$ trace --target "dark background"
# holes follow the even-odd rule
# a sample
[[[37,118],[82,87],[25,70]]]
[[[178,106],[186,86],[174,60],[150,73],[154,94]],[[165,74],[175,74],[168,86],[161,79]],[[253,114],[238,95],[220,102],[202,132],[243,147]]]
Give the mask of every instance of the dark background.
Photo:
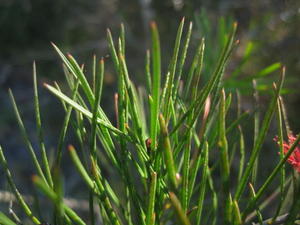
[[[298,118],[300,107],[299,77],[300,65],[299,57],[300,43],[300,3],[296,0],[254,0],[250,1],[234,0],[130,0],[97,0],[0,0],[0,143],[3,147],[13,169],[18,172],[17,183],[30,183],[29,177],[32,173],[29,157],[19,131],[8,96],[8,88],[12,89],[32,141],[36,144],[36,135],[33,106],[32,69],[32,62],[36,60],[39,83],[43,127],[45,128],[46,144],[48,148],[54,150],[64,114],[59,101],[50,95],[42,86],[43,81],[50,83],[56,80],[63,86],[64,77],[61,64],[50,43],[52,41],[64,51],[72,53],[80,63],[85,63],[87,73],[91,71],[91,64],[93,53],[100,57],[106,57],[109,62],[106,38],[106,28],[110,28],[116,38],[118,34],[120,23],[124,23],[126,30],[127,58],[131,78],[139,83],[143,82],[143,66],[146,50],[149,46],[149,22],[155,19],[160,30],[163,62],[168,62],[172,51],[172,47],[177,28],[181,18],[185,17],[187,21],[193,21],[204,13],[211,26],[211,32],[209,37],[213,37],[218,23],[221,17],[237,21],[239,25],[237,37],[241,43],[233,55],[232,68],[238,63],[240,58],[239,51],[247,42],[252,41],[257,47],[254,55],[243,72],[244,76],[250,75],[275,62],[280,62],[287,67],[287,79],[286,86],[289,91],[284,96],[287,108],[289,122],[293,131],[299,133],[300,122]],[[113,70],[108,66],[105,76],[105,84],[102,105],[106,112],[111,116],[113,95],[115,88],[115,75]],[[194,30],[194,40],[198,40],[206,35],[196,22]],[[278,78],[278,71],[267,81],[270,83]],[[217,50],[212,47],[205,51],[212,52]],[[245,94],[245,108],[249,95]],[[262,103],[264,103],[264,97],[267,93],[262,93]],[[4,179],[0,173],[0,185]]]

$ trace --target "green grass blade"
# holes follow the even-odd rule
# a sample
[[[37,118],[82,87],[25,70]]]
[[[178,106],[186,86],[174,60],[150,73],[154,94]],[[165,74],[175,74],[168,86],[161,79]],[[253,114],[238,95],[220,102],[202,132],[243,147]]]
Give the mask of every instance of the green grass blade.
[[[16,198],[20,206],[28,218],[35,224],[40,224],[40,223],[39,219],[35,217],[29,207],[24,200],[22,196],[18,190],[12,178],[12,176],[7,164],[7,162],[3,153],[2,148],[0,145],[0,162],[3,166],[5,171],[5,174],[7,178],[7,180]]]
[[[18,225],[15,223],[4,214],[1,212],[0,213],[0,224],[5,225]]]
[[[98,68],[99,66],[98,71],[100,72],[96,73],[96,76],[99,76],[99,91],[98,89],[99,95],[99,105],[100,105],[103,89],[104,73],[104,61],[102,57],[99,63],[98,64]]]
[[[186,142],[183,142],[185,146],[183,155],[183,159],[182,178],[182,183],[180,199],[182,204],[182,207],[184,211],[187,211],[188,207],[189,197],[189,172],[190,164],[191,146],[191,132],[189,132],[187,137],[186,138]]]
[[[265,181],[264,183],[258,191],[254,198],[248,204],[243,214],[243,218],[245,218],[249,212],[250,211],[252,210],[256,203],[261,197],[264,193],[269,184],[272,182],[280,170],[281,168],[293,152],[299,143],[300,141],[300,134],[298,134],[296,139],[294,143],[292,145],[289,150],[285,155],[279,162],[268,177]]]
[[[200,225],[203,206],[204,199],[205,195],[207,182],[208,166],[208,144],[206,141],[205,146],[203,152],[204,161],[203,163],[202,176],[200,186],[200,192],[198,201],[198,205],[196,219],[196,224]]]
[[[64,64],[62,64],[63,70],[65,77],[67,83],[70,89],[73,89],[74,85],[74,79],[75,79],[74,77],[68,69],[66,65]]]
[[[231,203],[230,184],[230,166],[228,152],[228,146],[226,134],[226,124],[225,126],[226,115],[225,102],[226,102],[224,89],[222,92],[221,99],[219,114],[219,139],[218,144],[220,148],[220,159],[221,157],[220,163],[222,186],[225,200],[224,217],[224,221],[226,224],[230,224],[231,218],[231,207],[232,201]]]
[[[55,203],[56,203],[58,197],[57,196],[55,192],[47,186],[45,182],[39,177],[35,175],[32,178],[33,183],[52,201]],[[75,222],[75,224],[82,225],[86,225],[86,224],[73,210],[63,203],[62,202],[62,206],[67,216]]]
[[[63,198],[64,194],[63,187],[63,182],[62,177],[60,172],[60,168],[58,166],[54,166],[56,167],[52,168],[53,179],[54,187],[53,185],[53,190],[56,194],[57,195],[55,203],[55,207],[54,211],[55,217],[55,222],[59,224],[66,224],[64,223],[71,225],[71,220],[70,222],[67,218],[65,221],[65,213],[63,205]]]
[[[154,225],[155,221],[155,212],[154,210],[156,198],[156,192],[157,180],[157,176],[156,172],[153,172],[152,175],[149,194],[148,208],[146,218],[146,225]]]
[[[57,151],[56,160],[55,162],[56,166],[59,166],[61,162],[62,157],[63,145],[67,132],[72,111],[73,108],[70,104],[67,108],[66,114],[64,119],[62,127],[60,133],[57,147]],[[77,80],[77,81],[72,92],[72,98],[70,98],[74,101],[76,97],[79,84],[79,80]]]
[[[194,116],[194,119],[190,122],[194,123],[202,109],[207,98],[216,87],[222,76],[224,69],[224,68],[232,50],[235,32],[236,32],[237,24],[235,23],[225,48],[224,49],[221,55],[217,66],[210,80],[203,90],[199,95],[199,97],[193,101],[188,109],[184,114],[179,120],[170,133],[170,135],[174,134],[176,130],[180,127],[188,116],[194,111],[195,107],[198,107]]]
[[[166,98],[166,94],[169,86],[170,80],[170,73],[169,71],[166,75],[166,79],[165,84],[163,88],[161,96],[161,100],[162,104],[165,103],[165,105],[167,100]]]
[[[121,23],[120,30],[120,35],[121,45],[121,49],[120,53],[125,57],[125,43],[126,45],[125,40],[125,28],[123,23]]]
[[[115,48],[113,40],[111,33],[111,32],[108,28],[107,30],[107,38],[110,51],[112,59],[113,59],[114,67],[114,68],[118,70],[119,66],[119,62],[117,54]]]
[[[100,140],[103,146],[105,151],[109,157],[115,167],[119,169],[118,162],[118,158],[116,154],[115,153],[115,146],[110,136],[107,132],[109,131],[103,127],[99,124],[101,126],[97,126],[97,136]],[[74,125],[73,126],[75,130],[79,140],[81,144],[81,149],[83,149],[83,139],[85,138],[86,134],[86,130],[84,127],[82,115],[78,110],[73,110],[76,112],[76,116],[77,116],[75,121],[72,121]],[[81,104],[83,108],[87,108],[86,104],[83,99],[80,95],[77,95],[78,100],[79,104]],[[61,92],[59,88],[56,89],[60,92]],[[65,104],[66,103],[62,100],[63,104]]]
[[[284,156],[284,150],[283,143],[284,143],[283,139],[282,114],[282,110],[281,108],[280,97],[277,102],[277,112],[278,130],[278,143],[280,150],[280,158],[282,159]],[[285,188],[285,183],[286,179],[285,172],[285,165],[283,165],[280,172],[280,197],[278,206],[275,214],[273,218],[273,221],[275,221],[280,212],[281,209],[285,198],[285,192],[284,194]]]
[[[47,181],[44,174],[42,170],[39,162],[37,158],[31,143],[29,139],[28,135],[22,120],[16,103],[12,92],[9,88],[9,95],[14,109],[15,115],[17,119],[18,124],[20,129],[25,143],[28,150],[30,154],[34,164],[37,170],[37,172],[47,183]]]
[[[94,99],[93,91],[92,91],[86,78],[81,67],[80,67],[76,61],[72,56],[73,55],[68,54],[68,58],[64,56],[64,54],[60,51],[58,47],[53,44],[52,44],[59,55],[68,69],[74,77],[80,80],[80,83],[88,101],[90,105],[93,105]],[[99,107],[99,115],[101,119],[102,119],[107,122],[105,123],[110,123],[110,122],[107,117],[103,111],[101,107]],[[108,134],[106,133],[106,135],[110,135]]]
[[[179,200],[178,199],[176,195],[172,192],[170,192],[169,195],[171,202],[175,209],[176,214],[177,214],[179,220],[178,222],[183,225],[191,225],[191,224],[187,216],[185,211],[183,210]]]
[[[192,94],[196,91],[189,91],[193,88],[191,87],[193,83],[193,82],[195,79],[195,76],[200,75],[198,74],[201,70],[203,58],[204,48],[204,39],[201,39],[201,40],[198,46],[194,57],[190,68],[188,73],[187,78],[185,90],[185,99],[187,99],[192,92]],[[200,76],[197,78],[196,76],[196,80],[200,81],[199,80]],[[197,69],[197,73],[196,71]]]
[[[101,141],[103,145],[104,149],[113,163],[119,169],[116,156],[114,153],[115,148],[111,138],[109,134],[107,134],[107,129],[102,129],[101,125],[100,127],[97,127],[97,135]],[[77,116],[77,120],[71,121],[79,140],[82,145],[83,143],[83,139],[85,138],[86,134],[86,130],[83,126],[81,115],[80,110],[75,110]],[[82,108],[87,108],[85,103],[81,96],[77,94],[78,101],[82,106]],[[56,84],[56,87],[57,91],[61,93],[60,89]],[[63,104],[64,106],[65,104],[64,99],[60,99]],[[91,115],[87,117],[92,119],[92,113],[90,113]],[[99,124],[99,119],[97,119],[97,120]],[[74,103],[74,101],[70,104]],[[48,85],[43,84],[46,86]],[[70,99],[69,99],[69,100],[73,101]],[[78,105],[76,102],[75,103]]]
[[[53,46],[56,51],[67,67],[70,71],[75,77],[75,78],[79,79],[83,89],[90,103],[91,101],[92,103],[93,95],[92,91],[89,85],[87,80],[82,71],[82,68],[78,65],[73,57],[69,54],[68,53],[68,58],[65,56],[64,55],[56,45],[52,43]]]
[[[233,224],[236,225],[242,225],[242,220],[241,215],[237,201],[234,201],[233,204],[232,209],[233,207],[234,222]]]
[[[280,186],[279,186],[271,193],[269,198],[266,199],[260,203],[258,207],[259,207],[260,210],[263,210],[273,202],[274,198],[276,198],[280,193]],[[290,186],[291,186],[292,178],[293,178],[291,174],[286,180],[284,185],[286,189],[287,188]],[[256,212],[251,212],[246,218],[244,221],[247,223],[247,222],[251,221],[251,220],[254,216],[255,218]],[[273,218],[269,219],[272,220],[272,219]]]
[[[93,158],[96,159],[96,133],[97,119],[98,105],[100,104],[101,94],[102,85],[104,73],[104,61],[105,60],[101,59],[100,64],[100,71],[95,80],[95,101],[93,107],[92,120],[91,127],[91,138],[90,151]]]
[[[212,225],[218,224],[217,223],[219,217],[218,216],[218,194],[214,187],[214,183],[210,167],[207,172],[208,172],[208,182],[210,190],[211,191],[213,196],[212,197],[212,209],[213,213],[212,218],[213,218]]]
[[[283,85],[284,77],[285,73],[285,69],[284,68],[281,76],[279,82],[278,88],[277,88],[266,113],[263,121],[262,124],[260,132],[254,147],[251,153],[250,159],[248,163],[244,173],[238,186],[235,195],[235,200],[239,200],[246,186],[249,177],[258,154],[260,150],[267,133],[269,127],[276,107],[277,100],[279,96],[280,91]]]
[[[263,219],[260,207],[255,205],[255,212],[260,223],[260,224],[264,223],[263,222],[262,223]],[[255,198],[256,194],[253,186],[250,182],[249,184],[250,194],[252,199]]]
[[[150,105],[151,106],[150,119],[150,137],[152,141],[151,144],[151,149],[154,150],[156,149],[158,124],[158,120],[160,105],[160,97],[161,75],[161,55],[160,44],[159,35],[158,31],[157,26],[153,21],[151,24],[152,52],[152,76],[153,74],[152,83],[152,91],[151,93],[153,101]]]
[[[75,150],[75,148],[71,145],[69,145],[68,148],[71,158],[76,168],[80,174],[83,179],[91,190],[94,190],[95,186],[93,181],[88,174],[85,169],[81,162],[81,161]]]
[[[134,102],[129,103],[129,99],[132,95],[132,91],[126,65],[125,60],[122,54],[122,44],[119,38],[119,66],[118,89],[118,116],[119,128],[122,132],[126,132],[126,127],[128,126],[129,112],[130,107],[130,113],[132,113],[136,116],[133,116],[134,124],[134,130],[136,127],[135,123],[137,118],[135,108],[131,105],[135,103]],[[124,216],[128,224],[132,224],[132,213],[131,200],[134,198],[131,198],[132,194],[132,182],[128,172],[129,162],[128,158],[129,153],[126,140],[120,136],[119,140],[121,149],[120,166],[122,179],[125,184],[124,188],[126,205],[125,206],[125,211]],[[134,137],[138,140],[134,132],[132,132]],[[131,98],[133,102],[134,101],[135,100]],[[131,96],[129,97],[130,92]]]
[[[245,49],[243,57],[241,62],[233,72],[232,71],[231,78],[235,78],[241,74],[242,70],[244,67],[244,66],[249,59],[252,55],[253,51],[255,48],[255,46],[253,42],[249,41],[246,46],[246,49]]]
[[[196,53],[200,56],[198,56],[197,65],[195,71],[194,79],[195,79],[192,90],[192,96],[195,97],[198,95],[199,82],[200,80],[203,64],[204,53],[205,47],[205,42],[204,38],[202,38],[200,43],[198,52]]]
[[[172,189],[177,188],[178,184],[176,178],[176,172],[175,163],[173,157],[173,152],[171,148],[171,144],[170,141],[166,124],[162,115],[161,113],[159,119],[160,125],[162,141],[162,145],[161,148],[163,148],[164,159],[166,166],[169,179]]]
[[[100,173],[100,169],[96,164],[96,162],[92,159],[91,163],[92,171],[92,175],[96,185],[98,189],[97,192],[93,192],[98,196],[100,203],[99,201],[100,207],[102,204],[104,208],[109,220],[111,224],[116,225],[121,225],[122,223],[120,219],[118,217],[116,213],[111,204],[110,200],[108,196],[109,195],[109,191],[107,191],[103,185],[103,183],[102,178]],[[75,152],[71,154],[76,154],[75,150],[72,150]]]
[[[169,81],[166,90],[166,96],[163,109],[163,114],[166,119],[168,125],[168,123],[169,113],[171,97],[172,97],[172,92],[174,81],[175,74],[177,65],[178,53],[180,48],[181,40],[184,24],[185,19],[183,18],[181,21],[181,22],[178,29],[173,50],[173,54],[171,60],[168,70],[168,71],[170,74]]]
[[[286,134],[292,134],[292,132],[290,128],[288,120],[287,113],[284,102],[282,97],[279,97],[280,103],[282,110],[282,114],[285,126],[286,132]]]
[[[262,70],[256,74],[253,75],[248,77],[247,80],[251,80],[261,78],[266,76],[274,72],[279,69],[280,69],[281,65],[282,67],[281,63],[277,62],[278,63],[274,63],[267,67]]]
[[[194,189],[195,184],[198,171],[200,165],[204,164],[205,158],[202,154],[200,155],[198,155],[199,153],[196,155],[198,156],[193,159],[196,161],[191,162],[191,165],[189,169],[189,189],[188,188],[189,197],[188,195],[189,200],[191,199]],[[204,151],[205,146],[206,148],[205,142],[203,141],[198,148],[202,150],[200,151],[198,149],[198,152],[205,152]]]
[[[151,93],[152,89],[152,86],[151,71],[150,67],[151,63],[151,59],[150,52],[148,49],[146,52],[145,67],[146,80],[147,81],[146,84],[147,89],[148,93]]]
[[[95,54],[93,55],[92,68],[92,89],[95,94],[96,77],[97,65],[96,61],[97,63],[97,58]]]
[[[121,54],[119,58],[121,70],[124,77],[125,86],[127,90],[128,96],[128,102],[129,106],[128,106],[131,111],[132,121],[135,128],[134,128],[139,139],[141,145],[144,145],[145,135],[144,136],[145,131],[142,128],[141,119],[140,121],[141,115],[140,116],[141,109],[139,108],[140,104],[136,91],[131,81],[130,81],[128,73],[126,64],[125,59]],[[118,95],[121,96],[121,93]]]
[[[289,214],[287,219],[285,223],[285,225],[293,225],[297,223],[295,221],[298,217],[299,219],[300,204],[300,200],[299,195],[300,197],[300,191],[299,184],[300,184],[299,180],[298,180],[296,185],[297,189],[294,193],[295,193],[294,196],[292,205],[290,209],[289,210]]]
[[[241,126],[238,127],[239,133],[239,140],[240,156],[239,167],[238,178],[237,183],[239,183],[241,179],[243,173],[245,161],[245,148],[244,137],[243,133],[242,128]]]
[[[175,99],[176,98],[179,86],[179,85],[183,71],[183,67],[185,63],[187,52],[188,49],[191,36],[193,24],[194,23],[190,22],[187,34],[184,41],[183,48],[181,52],[181,55],[179,60],[178,71],[177,79],[176,79],[173,92],[174,94],[173,98]]]
[[[44,141],[44,137],[41,124],[40,110],[38,92],[37,84],[36,65],[34,61],[33,66],[33,78],[34,96],[34,100],[36,123],[38,135],[39,144],[41,152],[43,165],[44,166],[45,174],[47,180],[51,188],[53,186],[53,182],[52,180],[50,168],[49,163],[46,152]]]
[[[43,85],[48,89],[48,90],[59,98],[70,105],[77,110],[90,119],[92,119],[92,114],[91,112],[87,110],[76,102],[75,102],[71,99],[50,85],[46,84]],[[118,135],[124,135],[128,138],[125,134],[118,129],[113,126],[105,121],[99,118],[97,118],[97,122],[107,128],[113,132]]]
[[[256,80],[253,80],[254,97],[255,103],[255,108],[257,108],[254,113],[254,146],[258,138],[260,127],[260,113],[258,109],[259,109],[259,96],[258,94]],[[251,174],[252,174],[251,181],[251,182],[255,187],[256,182],[258,167],[259,158],[259,154],[258,154],[254,164],[253,167]]]

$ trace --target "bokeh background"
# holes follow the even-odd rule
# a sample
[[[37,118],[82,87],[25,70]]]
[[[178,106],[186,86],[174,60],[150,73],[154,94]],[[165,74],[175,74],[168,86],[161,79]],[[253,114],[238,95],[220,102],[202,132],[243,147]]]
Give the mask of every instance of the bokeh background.
[[[300,76],[300,31],[300,0],[254,0],[250,1],[238,0],[85,0],[0,0],[0,142],[4,149],[11,166],[16,173],[17,183],[23,184],[25,193],[30,184],[30,177],[32,170],[27,152],[19,131],[8,96],[8,88],[12,89],[29,133],[34,143],[36,142],[36,135],[33,106],[32,69],[32,64],[35,59],[37,67],[43,125],[45,129],[46,143],[49,149],[55,149],[64,114],[58,100],[53,97],[42,87],[42,83],[57,81],[63,86],[64,78],[61,63],[49,42],[53,42],[64,51],[73,54],[80,63],[85,63],[87,73],[91,72],[91,63],[93,54],[110,60],[106,40],[106,29],[110,28],[113,34],[118,35],[120,23],[124,23],[126,30],[127,58],[131,78],[139,83],[143,82],[143,66],[146,49],[150,46],[149,39],[149,22],[153,20],[157,22],[160,32],[163,52],[162,57],[163,62],[169,61],[178,24],[183,16],[188,21],[194,21],[194,34],[193,39],[195,43],[204,36],[208,42],[206,52],[206,56],[214,59],[219,50],[217,37],[219,23],[229,24],[235,20],[239,24],[237,37],[240,41],[240,45],[233,54],[233,61],[229,66],[229,70],[239,64],[244,50],[247,43],[251,42],[255,47],[253,54],[241,72],[243,77],[251,76],[273,63],[279,62],[287,66],[287,72],[286,91],[284,95],[290,126],[296,134],[300,129],[299,111],[300,107],[300,93],[299,88]],[[105,111],[112,117],[112,103],[114,91],[116,87],[116,78],[113,70],[108,66],[105,76],[105,84],[102,105]],[[243,97],[243,106],[247,108],[251,107],[251,94],[244,92]],[[279,71],[276,71],[262,83],[269,84],[278,78]],[[261,103],[268,101],[268,91],[261,91]],[[0,173],[0,189],[4,188],[4,177]],[[76,187],[76,181],[72,182],[67,184],[71,187]]]

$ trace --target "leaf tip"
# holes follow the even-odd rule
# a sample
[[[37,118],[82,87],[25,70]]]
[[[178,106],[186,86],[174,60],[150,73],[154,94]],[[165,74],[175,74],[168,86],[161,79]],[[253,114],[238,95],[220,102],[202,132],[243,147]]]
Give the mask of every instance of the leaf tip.
[[[38,176],[34,174],[34,175],[31,176],[32,183],[33,181],[34,183],[38,180]]]
[[[155,21],[151,21],[150,23],[150,27],[154,30],[158,29],[157,28],[156,22]]]
[[[173,197],[174,199],[175,193],[170,191],[169,193],[169,197],[172,199]]]
[[[75,151],[75,149],[73,145],[69,144],[67,148],[69,152],[74,151]]]
[[[44,82],[43,85],[44,87],[48,89],[49,87],[49,85],[48,84]]]
[[[108,36],[111,37],[111,32],[109,28],[107,28],[106,31]]]
[[[236,20],[233,25],[233,28],[236,29],[237,29],[238,23]]]

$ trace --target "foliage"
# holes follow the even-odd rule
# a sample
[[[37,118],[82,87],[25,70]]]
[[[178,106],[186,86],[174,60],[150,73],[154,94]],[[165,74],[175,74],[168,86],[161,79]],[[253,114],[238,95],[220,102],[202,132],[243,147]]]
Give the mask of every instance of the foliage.
[[[253,149],[245,149],[243,127],[245,119],[251,116],[249,112],[241,112],[239,103],[237,116],[231,112],[232,95],[224,90],[223,77],[231,54],[236,44],[235,35],[237,24],[231,25],[229,33],[224,34],[224,44],[207,82],[202,82],[202,68],[206,65],[205,56],[205,39],[200,39],[190,66],[186,60],[187,53],[192,32],[192,23],[185,29],[183,18],[178,29],[172,56],[166,72],[162,73],[159,32],[155,23],[151,23],[151,51],[147,51],[145,70],[146,87],[136,87],[130,78],[126,62],[125,31],[122,25],[117,47],[108,29],[107,36],[111,57],[118,79],[118,90],[114,97],[116,124],[111,121],[101,106],[101,98],[103,91],[103,80],[105,73],[103,57],[98,61],[94,56],[92,78],[85,75],[84,65],[79,65],[71,54],[64,55],[56,45],[52,44],[64,64],[64,69],[70,93],[63,92],[58,84],[44,86],[60,100],[66,112],[57,147],[54,162],[50,163],[44,141],[42,124],[40,115],[35,66],[34,67],[34,100],[36,121],[41,159],[37,157],[23,123],[11,90],[10,95],[20,129],[36,169],[36,174],[32,178],[35,187],[53,202],[53,217],[45,220],[54,224],[100,224],[96,215],[100,214],[103,224],[140,224],[145,225],[179,223],[184,225],[195,224],[243,224],[255,218],[261,222],[264,218],[263,208],[270,203],[266,193],[271,184],[276,178],[280,178],[279,188],[273,191],[279,198],[277,208],[273,213],[275,221],[279,214],[289,212],[284,206],[287,194],[287,186],[297,186],[297,174],[286,177],[284,164],[298,145],[300,136],[298,136],[288,150],[283,153],[283,127],[282,123],[283,105],[280,100],[280,92],[283,86],[284,68],[278,82],[273,84],[273,96],[261,123],[255,123],[255,133]],[[89,218],[83,218],[64,202],[61,171],[67,132],[72,128],[79,144],[68,145],[68,155],[86,187],[89,196]],[[277,111],[280,156],[274,168],[261,186],[256,185],[257,163],[273,117]],[[11,189],[27,217],[36,225],[45,222],[42,215],[37,214],[25,200],[16,186],[2,150],[0,148],[0,161]],[[291,206],[291,212],[287,218],[289,224],[295,220],[299,206],[299,196],[296,190],[292,195],[295,200]],[[18,217],[9,218],[1,212],[0,223],[6,225],[18,224]],[[117,173],[118,184],[112,183],[108,174],[104,170]]]

